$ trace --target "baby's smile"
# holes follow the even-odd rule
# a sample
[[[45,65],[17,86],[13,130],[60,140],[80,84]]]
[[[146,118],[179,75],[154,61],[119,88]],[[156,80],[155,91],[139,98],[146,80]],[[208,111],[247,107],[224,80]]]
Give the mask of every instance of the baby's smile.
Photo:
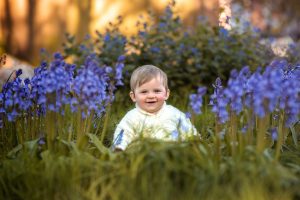
[[[145,103],[152,104],[158,102],[156,101],[148,101]]]

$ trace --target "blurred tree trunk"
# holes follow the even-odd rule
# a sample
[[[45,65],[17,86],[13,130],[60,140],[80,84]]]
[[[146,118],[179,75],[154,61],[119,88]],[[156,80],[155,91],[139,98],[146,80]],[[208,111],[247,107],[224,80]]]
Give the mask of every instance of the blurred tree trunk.
[[[33,53],[34,51],[35,31],[34,20],[36,12],[36,0],[28,0],[27,3],[28,4],[26,24],[27,32],[25,44],[23,48],[22,48],[12,40],[14,40],[14,33],[15,29],[11,11],[11,7],[14,2],[9,0],[5,0],[4,4],[5,14],[3,21],[4,22],[3,24],[4,46],[5,51],[9,54],[11,54],[19,58],[27,61],[32,60]],[[14,47],[12,46],[15,45]]]
[[[4,4],[4,12],[7,14],[4,16],[3,23],[3,29],[2,29],[5,40],[4,38],[4,49],[8,52],[6,53],[11,53],[12,36],[13,34],[13,23],[11,13],[11,9],[10,2],[9,0],[5,0]]]
[[[90,23],[91,19],[91,10],[93,2],[93,0],[87,0],[83,1],[81,0],[77,0],[76,2],[79,10],[79,18],[77,28],[76,36],[79,41],[81,41],[85,36],[85,35],[90,33],[89,28]]]
[[[36,11],[36,0],[28,0],[28,8],[27,23],[28,31],[27,40],[27,44],[26,48],[24,52],[24,56],[23,58],[27,60],[32,60],[33,53],[34,48],[35,34],[35,29],[34,22]]]
[[[219,24],[219,20],[220,8],[219,0],[212,0],[208,1],[202,0],[200,2],[200,15],[208,17],[207,18],[208,22],[212,25],[217,25]],[[198,12],[197,18],[199,17],[199,13]],[[213,5],[215,6],[212,6]]]

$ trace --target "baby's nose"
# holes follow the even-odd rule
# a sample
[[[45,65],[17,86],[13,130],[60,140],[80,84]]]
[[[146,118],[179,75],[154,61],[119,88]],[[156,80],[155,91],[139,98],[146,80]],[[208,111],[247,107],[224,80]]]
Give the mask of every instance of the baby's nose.
[[[148,98],[154,98],[155,97],[155,93],[151,92],[149,93],[148,94]]]

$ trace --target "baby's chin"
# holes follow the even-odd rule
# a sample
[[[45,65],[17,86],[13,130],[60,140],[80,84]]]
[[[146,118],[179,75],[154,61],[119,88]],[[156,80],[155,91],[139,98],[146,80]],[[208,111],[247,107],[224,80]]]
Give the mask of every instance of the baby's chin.
[[[162,107],[157,107],[153,108],[149,107],[151,108],[148,107],[146,108],[145,109],[146,112],[154,114],[158,112],[161,108]]]

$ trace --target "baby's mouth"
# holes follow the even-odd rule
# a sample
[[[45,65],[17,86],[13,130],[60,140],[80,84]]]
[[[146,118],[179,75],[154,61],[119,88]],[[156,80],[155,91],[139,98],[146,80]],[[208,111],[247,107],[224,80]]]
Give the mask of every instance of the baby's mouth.
[[[149,101],[145,103],[149,104],[153,104],[157,102],[155,101]]]

